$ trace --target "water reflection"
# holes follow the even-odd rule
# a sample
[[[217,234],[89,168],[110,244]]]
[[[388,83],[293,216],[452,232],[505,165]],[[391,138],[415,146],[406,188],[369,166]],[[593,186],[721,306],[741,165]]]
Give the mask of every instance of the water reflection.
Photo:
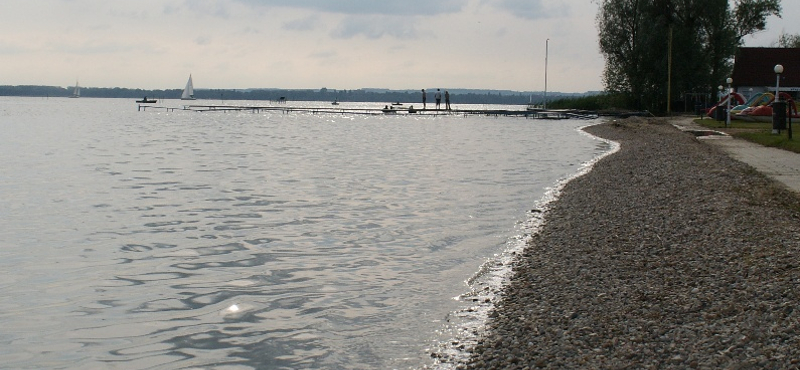
[[[20,136],[26,150],[50,154],[47,160],[0,139],[0,151],[30,153],[9,166],[15,180],[0,179],[4,195],[0,237],[15,248],[3,248],[0,260],[0,292],[9,299],[1,303],[0,362],[15,368],[57,367],[122,368],[278,368],[359,369],[419,367],[429,361],[423,351],[451,312],[464,304],[451,299],[465,291],[464,283],[484,260],[503,250],[531,206],[553,184],[603,149],[575,131],[580,122],[534,122],[522,119],[470,118],[348,117],[302,114],[219,114],[130,112],[124,102],[95,114],[96,105],[81,101],[73,105],[52,102],[53,117],[27,122],[39,131],[53,130],[64,135]],[[13,137],[22,126],[6,126]]]

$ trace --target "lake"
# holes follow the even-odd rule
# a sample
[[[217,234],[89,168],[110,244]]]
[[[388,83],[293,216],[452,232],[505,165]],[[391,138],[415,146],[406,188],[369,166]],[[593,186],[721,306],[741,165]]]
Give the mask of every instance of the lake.
[[[532,208],[540,207],[550,192],[612,146],[578,130],[594,121],[525,119],[512,117],[322,114],[277,111],[249,112],[138,111],[133,99],[89,99],[0,97],[0,310],[0,362],[6,368],[206,369],[413,369],[434,364],[427,350],[450,339],[448,316],[472,303],[461,298],[482,265],[523,244]],[[341,103],[345,107],[371,107],[370,103]],[[326,103],[289,102],[292,107]],[[174,100],[162,104],[178,107],[184,103]],[[260,102],[224,102],[228,104],[256,104]]]

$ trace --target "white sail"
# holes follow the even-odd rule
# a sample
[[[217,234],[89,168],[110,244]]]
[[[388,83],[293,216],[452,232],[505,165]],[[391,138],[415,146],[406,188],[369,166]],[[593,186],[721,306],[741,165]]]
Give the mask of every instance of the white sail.
[[[191,73],[182,94],[181,99],[184,100],[195,100],[194,96],[193,95],[193,85]]]
[[[79,98],[80,96],[80,87],[77,80],[76,79],[76,84],[72,95],[69,97],[74,98]]]

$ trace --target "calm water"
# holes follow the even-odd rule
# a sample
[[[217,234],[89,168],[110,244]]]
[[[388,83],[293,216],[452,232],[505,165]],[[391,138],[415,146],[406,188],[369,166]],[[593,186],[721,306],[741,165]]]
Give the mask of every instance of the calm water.
[[[547,190],[610,147],[576,130],[586,121],[539,121],[516,118],[367,116],[264,113],[137,112],[134,100],[85,99],[0,98],[0,363],[3,368],[236,369],[407,369],[432,364],[425,349],[439,338],[447,316],[466,304],[453,298],[469,290],[465,281],[474,275],[482,263],[502,252],[519,233],[528,212]]]

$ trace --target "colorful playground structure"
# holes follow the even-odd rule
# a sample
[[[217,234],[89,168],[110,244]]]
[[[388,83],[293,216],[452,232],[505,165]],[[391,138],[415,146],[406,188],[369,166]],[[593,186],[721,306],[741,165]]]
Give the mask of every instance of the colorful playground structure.
[[[756,94],[746,101],[742,95],[734,91],[733,93],[725,95],[722,99],[709,109],[707,115],[712,118],[717,118],[719,113],[724,117],[724,112],[728,105],[728,100],[731,100],[730,114],[732,119],[754,122],[771,122],[773,113],[772,103],[775,101],[775,94],[768,92]],[[792,97],[788,93],[781,92],[780,96],[783,101],[787,103],[787,117],[794,119],[800,118],[796,104]]]

